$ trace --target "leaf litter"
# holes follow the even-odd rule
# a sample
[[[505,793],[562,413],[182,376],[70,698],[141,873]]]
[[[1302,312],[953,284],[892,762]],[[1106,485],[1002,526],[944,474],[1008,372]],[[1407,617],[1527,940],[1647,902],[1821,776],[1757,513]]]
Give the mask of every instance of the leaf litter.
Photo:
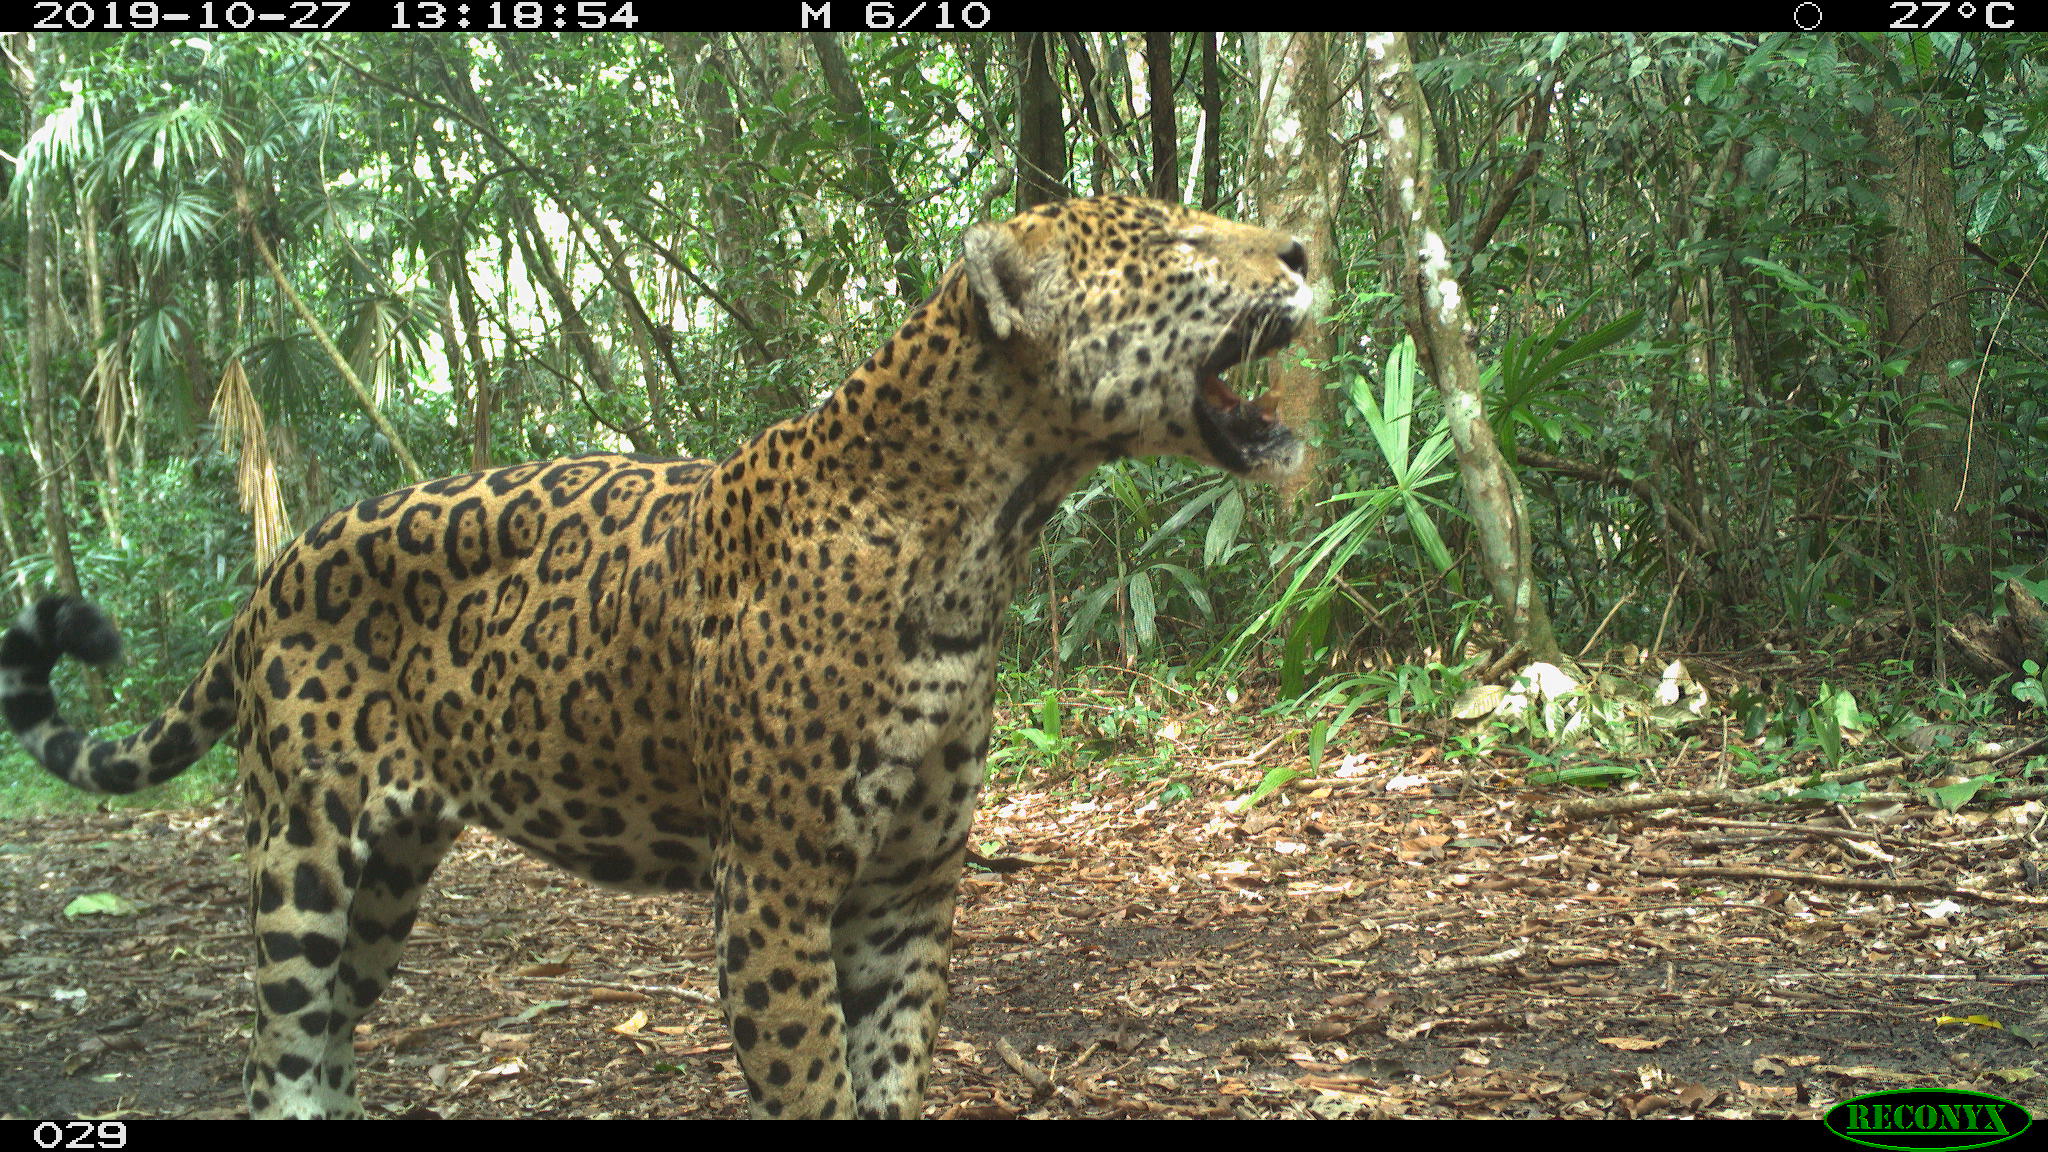
[[[1251,727],[1170,746],[1174,785],[1108,762],[990,792],[972,835],[979,867],[963,882],[951,1008],[937,1048],[927,1115],[952,1118],[1812,1118],[1846,1096],[1889,1088],[1969,1088],[2048,1108],[2048,901],[2039,800],[1945,811],[1903,793],[1876,802],[1818,801],[1710,813],[1710,803],[1559,817],[1578,789],[1530,789],[1518,765],[1493,759],[1449,764],[1433,744],[1352,752],[1344,776],[1300,774],[1253,806],[1239,804],[1297,750]],[[438,872],[394,985],[357,1035],[364,1098],[372,1116],[434,1118],[679,1118],[744,1116],[746,1093],[718,1012],[705,899],[606,893],[471,831]],[[0,1117],[227,1117],[241,1115],[240,1063],[251,1017],[237,805],[202,810],[33,816],[0,824]],[[1715,770],[1705,752],[1658,766],[1657,789],[1707,784]]]

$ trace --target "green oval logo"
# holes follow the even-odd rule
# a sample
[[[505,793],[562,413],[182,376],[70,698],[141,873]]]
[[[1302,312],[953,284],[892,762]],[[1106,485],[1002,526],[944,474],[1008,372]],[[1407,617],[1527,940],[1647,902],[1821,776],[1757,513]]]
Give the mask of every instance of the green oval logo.
[[[1837,1103],[1822,1117],[1826,1128],[1846,1140],[1874,1148],[1916,1152],[1983,1148],[2010,1140],[2031,1126],[2032,1118],[2025,1109],[2011,1101],[1990,1094],[1960,1089],[1894,1090],[1860,1095]]]

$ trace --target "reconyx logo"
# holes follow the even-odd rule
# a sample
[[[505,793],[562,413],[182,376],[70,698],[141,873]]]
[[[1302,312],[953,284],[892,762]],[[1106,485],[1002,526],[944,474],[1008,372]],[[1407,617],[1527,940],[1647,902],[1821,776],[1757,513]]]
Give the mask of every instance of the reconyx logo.
[[[1838,1103],[1825,1114],[1822,1121],[1831,1131],[1849,1141],[1875,1148],[1919,1152],[1982,1148],[2012,1139],[2031,1125],[2031,1118],[2024,1108],[2000,1097],[1966,1090],[1894,1090],[1858,1096]]]

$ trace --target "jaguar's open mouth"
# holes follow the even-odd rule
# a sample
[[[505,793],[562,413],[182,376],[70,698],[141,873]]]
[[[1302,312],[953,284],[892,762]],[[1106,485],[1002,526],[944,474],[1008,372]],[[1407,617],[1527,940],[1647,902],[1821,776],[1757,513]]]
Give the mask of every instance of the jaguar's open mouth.
[[[1197,371],[1198,385],[1193,402],[1193,419],[1204,442],[1221,466],[1236,473],[1289,472],[1299,458],[1298,442],[1293,431],[1277,419],[1272,393],[1249,399],[1240,396],[1222,379],[1225,371],[1278,350],[1291,340],[1297,324],[1292,316],[1254,313],[1247,316],[1206,358]]]

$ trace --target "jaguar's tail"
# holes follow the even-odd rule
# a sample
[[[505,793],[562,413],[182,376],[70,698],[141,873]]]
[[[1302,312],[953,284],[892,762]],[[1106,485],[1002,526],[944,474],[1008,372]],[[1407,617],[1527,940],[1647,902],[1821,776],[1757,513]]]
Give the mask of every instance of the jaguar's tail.
[[[168,780],[193,764],[234,723],[233,682],[226,638],[216,647],[200,673],[175,704],[138,733],[119,739],[96,739],[75,729],[60,715],[50,684],[51,669],[66,655],[97,666],[118,657],[121,645],[118,633],[97,606],[76,597],[50,597],[23,611],[0,638],[0,711],[27,751],[54,775],[79,788],[100,793],[129,793]]]

